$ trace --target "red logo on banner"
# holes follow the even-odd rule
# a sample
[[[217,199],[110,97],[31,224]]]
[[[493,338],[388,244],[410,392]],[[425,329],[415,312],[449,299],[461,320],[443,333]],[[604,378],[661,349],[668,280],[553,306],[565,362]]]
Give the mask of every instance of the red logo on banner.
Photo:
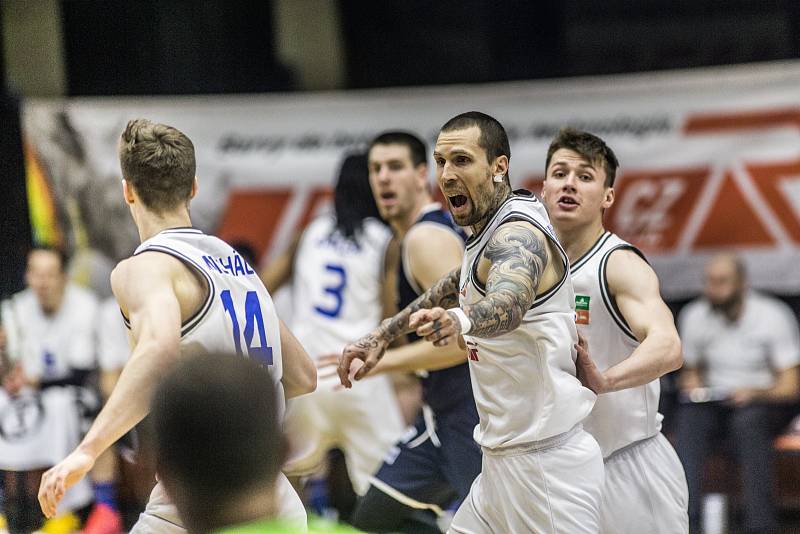
[[[695,208],[710,171],[707,167],[695,169],[678,169],[653,172],[639,171],[627,173],[619,177],[615,185],[616,193],[615,203],[606,215],[606,223],[611,231],[649,251],[662,251],[675,247],[686,225],[689,215]]]
[[[702,229],[694,242],[695,248],[736,246],[747,245],[768,245],[773,244],[773,239],[728,171],[724,177],[724,181],[709,213],[702,225]]]
[[[759,191],[789,235],[793,242],[800,243],[800,160],[788,163],[760,164],[747,165],[747,170]]]

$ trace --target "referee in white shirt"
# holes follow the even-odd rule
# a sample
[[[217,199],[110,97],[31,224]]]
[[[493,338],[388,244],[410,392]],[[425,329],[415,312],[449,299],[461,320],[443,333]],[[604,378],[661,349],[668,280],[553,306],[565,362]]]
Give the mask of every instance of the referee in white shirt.
[[[797,368],[800,363],[800,335],[795,315],[789,307],[777,299],[747,289],[744,265],[740,258],[727,254],[713,257],[705,267],[704,297],[689,304],[679,316],[679,328],[683,343],[685,361],[680,380],[683,401],[678,416],[677,450],[685,469],[689,491],[689,516],[695,533],[700,517],[702,468],[713,437],[724,434],[741,469],[744,488],[745,532],[777,532],[777,520],[772,498],[773,474],[771,453],[776,404],[796,399],[799,387]]]

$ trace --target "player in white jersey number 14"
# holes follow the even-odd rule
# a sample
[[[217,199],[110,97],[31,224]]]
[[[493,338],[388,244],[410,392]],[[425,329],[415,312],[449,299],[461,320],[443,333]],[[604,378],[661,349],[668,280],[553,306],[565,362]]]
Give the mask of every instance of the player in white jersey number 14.
[[[276,315],[270,296],[252,268],[226,243],[192,228],[187,206],[197,191],[194,148],[189,138],[175,128],[143,120],[128,122],[119,144],[124,197],[130,209],[142,242],[134,256],[120,263],[111,275],[112,288],[130,329],[132,353],[109,399],[78,448],[43,476],[39,492],[39,501],[45,515],[52,517],[66,489],[84,477],[100,454],[142,419],[148,413],[151,396],[160,378],[180,357],[205,352],[213,352],[248,355],[267,367],[279,391],[290,397],[313,391],[316,384],[316,370],[309,357]],[[174,508],[164,496],[161,486],[157,485],[147,509],[131,532],[158,533],[185,532]],[[302,505],[283,477],[283,484],[275,490],[286,496],[284,514],[296,518],[300,532],[305,529]],[[147,514],[153,504],[159,505],[159,514]]]

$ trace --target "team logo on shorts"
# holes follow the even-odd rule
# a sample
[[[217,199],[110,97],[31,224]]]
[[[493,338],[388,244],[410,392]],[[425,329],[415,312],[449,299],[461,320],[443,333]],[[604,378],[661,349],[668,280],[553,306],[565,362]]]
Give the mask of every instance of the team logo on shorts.
[[[575,294],[576,324],[585,325],[590,324],[590,297],[588,296]]]

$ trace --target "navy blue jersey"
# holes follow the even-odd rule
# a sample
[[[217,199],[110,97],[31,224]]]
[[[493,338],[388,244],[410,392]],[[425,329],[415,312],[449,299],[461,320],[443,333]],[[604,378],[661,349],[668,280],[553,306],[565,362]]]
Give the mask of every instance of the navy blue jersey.
[[[435,371],[429,371],[422,379],[424,401],[438,414],[445,411],[463,407],[474,414],[475,425],[478,419],[471,387],[468,364],[465,363],[448,368]],[[442,210],[440,204],[433,204],[425,208],[420,216],[414,224],[439,224],[455,232],[462,240],[466,241],[466,235],[454,222],[449,213]],[[407,275],[405,261],[401,261],[399,266],[398,287],[398,308],[403,309],[416,299],[422,292],[414,280]],[[409,343],[420,339],[412,332],[408,337]],[[404,242],[401,246],[401,257],[405,258]]]

